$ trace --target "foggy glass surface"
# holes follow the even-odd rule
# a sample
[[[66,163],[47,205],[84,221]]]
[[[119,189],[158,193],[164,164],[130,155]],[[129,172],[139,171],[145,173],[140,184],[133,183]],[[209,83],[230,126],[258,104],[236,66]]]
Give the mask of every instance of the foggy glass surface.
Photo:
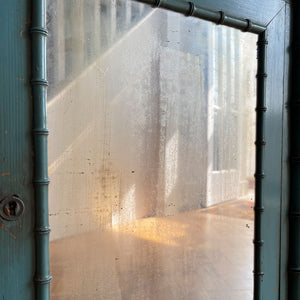
[[[196,19],[149,7],[132,1],[90,0],[48,1],[47,17],[49,33],[47,55],[49,88],[48,103],[50,199],[49,203],[51,232],[50,256],[53,279],[51,286],[51,299],[242,299],[252,299],[253,240],[253,206],[255,149],[254,145],[255,111],[256,36]]]

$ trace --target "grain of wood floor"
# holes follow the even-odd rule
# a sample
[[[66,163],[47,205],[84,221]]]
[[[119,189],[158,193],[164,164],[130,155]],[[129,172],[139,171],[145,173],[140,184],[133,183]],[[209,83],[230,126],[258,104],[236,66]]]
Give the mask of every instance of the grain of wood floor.
[[[51,243],[51,263],[53,279],[51,287],[51,299],[58,300],[80,299],[89,300],[95,299],[116,300],[140,300],[144,299],[155,300],[177,300],[182,299],[191,300],[202,299],[243,300],[252,299],[253,237],[253,215],[249,202],[239,202],[235,204],[231,201],[219,207],[182,213],[175,216],[141,219],[129,224],[114,227],[105,231],[96,231],[57,241]],[[241,214],[240,203],[250,208],[247,214]]]

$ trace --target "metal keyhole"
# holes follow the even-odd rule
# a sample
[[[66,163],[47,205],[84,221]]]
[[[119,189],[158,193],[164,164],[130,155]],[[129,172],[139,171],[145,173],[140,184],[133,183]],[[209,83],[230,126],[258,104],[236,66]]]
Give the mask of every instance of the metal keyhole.
[[[0,216],[4,219],[8,221],[14,221],[21,217],[23,215],[25,207],[23,202],[18,195],[12,195],[1,200],[0,205]]]
[[[18,205],[15,201],[11,201],[5,205],[4,208],[4,213],[8,216],[16,216],[16,211],[18,207]]]
[[[16,214],[16,210],[18,206],[16,202],[12,201],[10,201],[9,204],[10,214],[11,216],[15,216]]]

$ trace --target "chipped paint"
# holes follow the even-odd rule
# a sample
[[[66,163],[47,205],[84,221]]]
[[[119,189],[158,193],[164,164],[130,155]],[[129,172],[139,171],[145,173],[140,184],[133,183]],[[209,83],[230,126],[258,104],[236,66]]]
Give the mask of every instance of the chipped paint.
[[[6,228],[4,223],[2,223],[1,226],[2,229],[4,229],[4,231],[8,233],[14,240],[17,240],[17,237],[13,232]]]
[[[34,272],[34,254],[32,250],[34,246],[34,233],[28,234],[29,231],[33,231],[33,215],[34,193],[31,182],[33,177],[33,168],[30,153],[33,148],[31,139],[32,121],[32,103],[29,98],[32,92],[29,84],[31,71],[30,63],[31,51],[28,29],[28,25],[24,25],[25,21],[30,19],[31,13],[31,2],[11,0],[2,2],[2,9],[0,13],[0,24],[6,25],[0,37],[1,51],[6,59],[1,60],[1,69],[5,70],[4,78],[5,82],[1,90],[2,98],[1,106],[2,112],[2,120],[1,137],[6,140],[1,144],[2,166],[1,176],[2,180],[1,198],[11,194],[19,194],[25,197],[29,209],[20,221],[24,222],[24,230],[19,227],[19,221],[8,221],[0,218],[1,262],[1,274],[11,274],[11,276],[1,276],[0,285],[0,299],[34,299],[34,290],[32,280]],[[22,186],[24,176],[29,184]],[[29,229],[25,231],[25,223]]]
[[[17,238],[12,231],[8,231],[7,229],[7,232],[9,232],[10,236],[14,239],[16,240]]]

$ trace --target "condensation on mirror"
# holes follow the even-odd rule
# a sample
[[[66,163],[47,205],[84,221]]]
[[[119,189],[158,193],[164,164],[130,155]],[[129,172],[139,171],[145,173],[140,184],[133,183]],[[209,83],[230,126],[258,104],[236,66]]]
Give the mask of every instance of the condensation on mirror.
[[[153,299],[157,300],[190,299],[252,299],[254,174],[255,156],[254,140],[255,126],[255,112],[256,36],[196,19],[149,7],[132,1],[66,0],[48,2],[47,16],[49,33],[47,55],[49,88],[48,93],[49,159],[51,245],[51,299]]]

